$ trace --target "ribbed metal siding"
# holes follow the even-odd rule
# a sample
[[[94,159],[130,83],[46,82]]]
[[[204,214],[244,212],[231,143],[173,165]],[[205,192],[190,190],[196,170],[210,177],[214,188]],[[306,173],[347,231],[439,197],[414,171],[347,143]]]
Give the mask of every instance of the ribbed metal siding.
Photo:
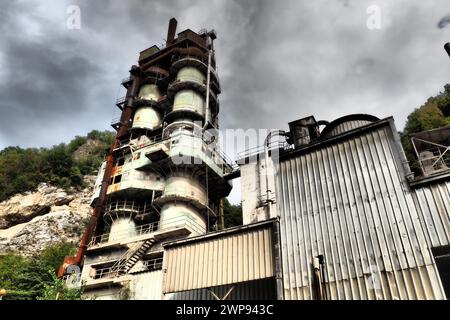
[[[227,285],[211,288],[211,289],[219,298],[223,298],[232,287],[235,286],[228,296],[226,300],[272,300],[276,299],[276,291],[274,278],[270,278],[259,280],[236,284],[237,285]],[[208,289],[197,289],[194,290],[165,295],[164,300],[215,300],[215,298]]]
[[[330,131],[327,135],[327,137],[331,137],[339,135],[346,132],[372,123],[371,121],[365,120],[353,120],[351,121],[347,121],[342,123],[338,125]]]
[[[393,152],[388,126],[348,140],[280,163],[277,185],[277,200],[280,217],[284,290],[285,299],[311,299],[313,295],[311,264],[314,256],[324,254],[326,262],[326,280],[329,299],[414,299],[443,298],[444,294],[428,244],[428,236],[419,216],[417,206],[425,207],[418,191],[412,192],[400,176]],[[432,216],[424,209],[420,212],[426,221],[431,219],[440,232],[443,244],[445,229],[448,237],[448,200],[446,210]],[[378,280],[382,290],[372,290],[372,281]],[[430,191],[423,191],[431,202]],[[447,220],[447,227],[443,227],[443,220]]]
[[[133,278],[130,285],[130,289],[133,300],[160,300],[162,297],[162,287],[163,275],[162,270],[157,270],[159,271],[145,272],[133,275]]]
[[[427,187],[415,189],[413,195],[414,203],[419,212],[419,216],[424,226],[425,233],[427,236],[428,243],[431,247],[442,246],[450,244],[450,221],[449,217],[450,209],[450,182],[444,182]]]
[[[272,234],[270,228],[250,230],[239,233],[188,244],[167,249],[165,254],[164,263],[167,270],[163,287],[165,293],[183,291],[201,288],[205,288],[265,278],[274,276],[272,241]]]

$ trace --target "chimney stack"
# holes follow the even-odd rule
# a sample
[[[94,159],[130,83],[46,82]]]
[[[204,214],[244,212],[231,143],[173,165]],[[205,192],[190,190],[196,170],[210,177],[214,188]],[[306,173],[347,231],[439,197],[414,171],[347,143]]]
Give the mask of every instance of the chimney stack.
[[[166,46],[170,45],[173,41],[174,41],[176,32],[177,25],[177,21],[175,18],[171,18],[169,22],[168,33],[167,35]]]

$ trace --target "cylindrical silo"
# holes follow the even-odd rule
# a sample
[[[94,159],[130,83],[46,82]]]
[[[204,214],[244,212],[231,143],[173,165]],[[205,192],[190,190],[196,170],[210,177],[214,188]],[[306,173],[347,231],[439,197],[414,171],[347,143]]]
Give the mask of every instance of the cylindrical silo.
[[[202,184],[191,177],[185,176],[172,176],[166,180],[166,184],[163,193],[162,197],[164,204],[161,209],[160,226],[161,229],[173,227],[173,226],[184,225],[194,234],[202,233],[206,231],[206,222],[204,217],[199,208],[207,206],[207,196],[206,191]]]
[[[194,67],[188,66],[182,68],[178,71],[176,80],[181,81],[188,81],[193,82],[204,85],[206,79],[205,75],[199,70]]]
[[[136,225],[134,221],[134,220],[129,217],[121,217],[114,219],[112,223],[108,242],[109,241],[124,239],[131,237],[136,236]]]
[[[193,112],[204,117],[205,115],[205,101],[203,96],[199,93],[195,91],[190,89],[185,89],[187,90],[182,90],[176,93],[175,96],[172,111],[188,111]]]
[[[158,111],[154,108],[150,106],[145,106],[137,109],[135,113],[132,128],[140,128],[145,129],[152,130],[161,126],[162,120],[160,115]]]
[[[152,130],[157,128],[161,126],[162,121],[160,113],[152,106],[140,106],[135,112],[133,120],[132,129],[141,129]],[[142,99],[156,102],[161,98],[158,86],[154,84],[147,84],[142,86],[139,92],[139,98]]]
[[[147,100],[149,100],[157,101],[161,98],[159,89],[157,85],[153,84],[144,84],[140,89],[139,94],[139,98]]]

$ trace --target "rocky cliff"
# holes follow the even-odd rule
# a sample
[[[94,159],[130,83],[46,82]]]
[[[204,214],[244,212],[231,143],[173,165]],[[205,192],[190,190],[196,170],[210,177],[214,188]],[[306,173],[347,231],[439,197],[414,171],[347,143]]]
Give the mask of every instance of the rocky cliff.
[[[44,183],[40,184],[36,191],[16,195],[5,201],[0,203],[0,253],[15,252],[26,256],[34,254],[49,245],[64,241],[78,244],[86,226],[92,209],[89,204],[95,177],[86,175],[85,182],[87,187],[81,191],[71,190],[67,191]]]

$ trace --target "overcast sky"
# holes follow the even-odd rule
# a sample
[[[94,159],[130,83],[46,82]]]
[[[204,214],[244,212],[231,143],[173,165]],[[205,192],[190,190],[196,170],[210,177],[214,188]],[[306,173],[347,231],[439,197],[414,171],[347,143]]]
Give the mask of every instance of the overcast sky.
[[[443,49],[444,42],[450,42],[450,0],[363,1],[359,0],[273,1],[166,1],[51,0],[29,1],[0,1],[0,149],[12,144],[27,147],[46,147],[69,140],[76,135],[83,135],[93,129],[109,129],[110,120],[118,114],[114,106],[115,99],[125,93],[120,88],[121,79],[127,76],[130,66],[137,62],[138,52],[154,44],[162,44],[166,35],[168,19],[177,17],[179,31],[189,28],[195,31],[214,28],[219,33],[215,45],[222,90],[220,122],[221,128],[287,128],[287,122],[313,114],[317,120],[331,120],[350,113],[368,113],[381,117],[394,115],[398,129],[402,129],[408,113],[425,102],[428,97],[439,92],[450,79],[450,59]],[[81,30],[67,29],[67,7],[73,3],[81,8]],[[366,12],[370,4],[380,7],[380,29],[368,29],[367,20],[372,16]]]

